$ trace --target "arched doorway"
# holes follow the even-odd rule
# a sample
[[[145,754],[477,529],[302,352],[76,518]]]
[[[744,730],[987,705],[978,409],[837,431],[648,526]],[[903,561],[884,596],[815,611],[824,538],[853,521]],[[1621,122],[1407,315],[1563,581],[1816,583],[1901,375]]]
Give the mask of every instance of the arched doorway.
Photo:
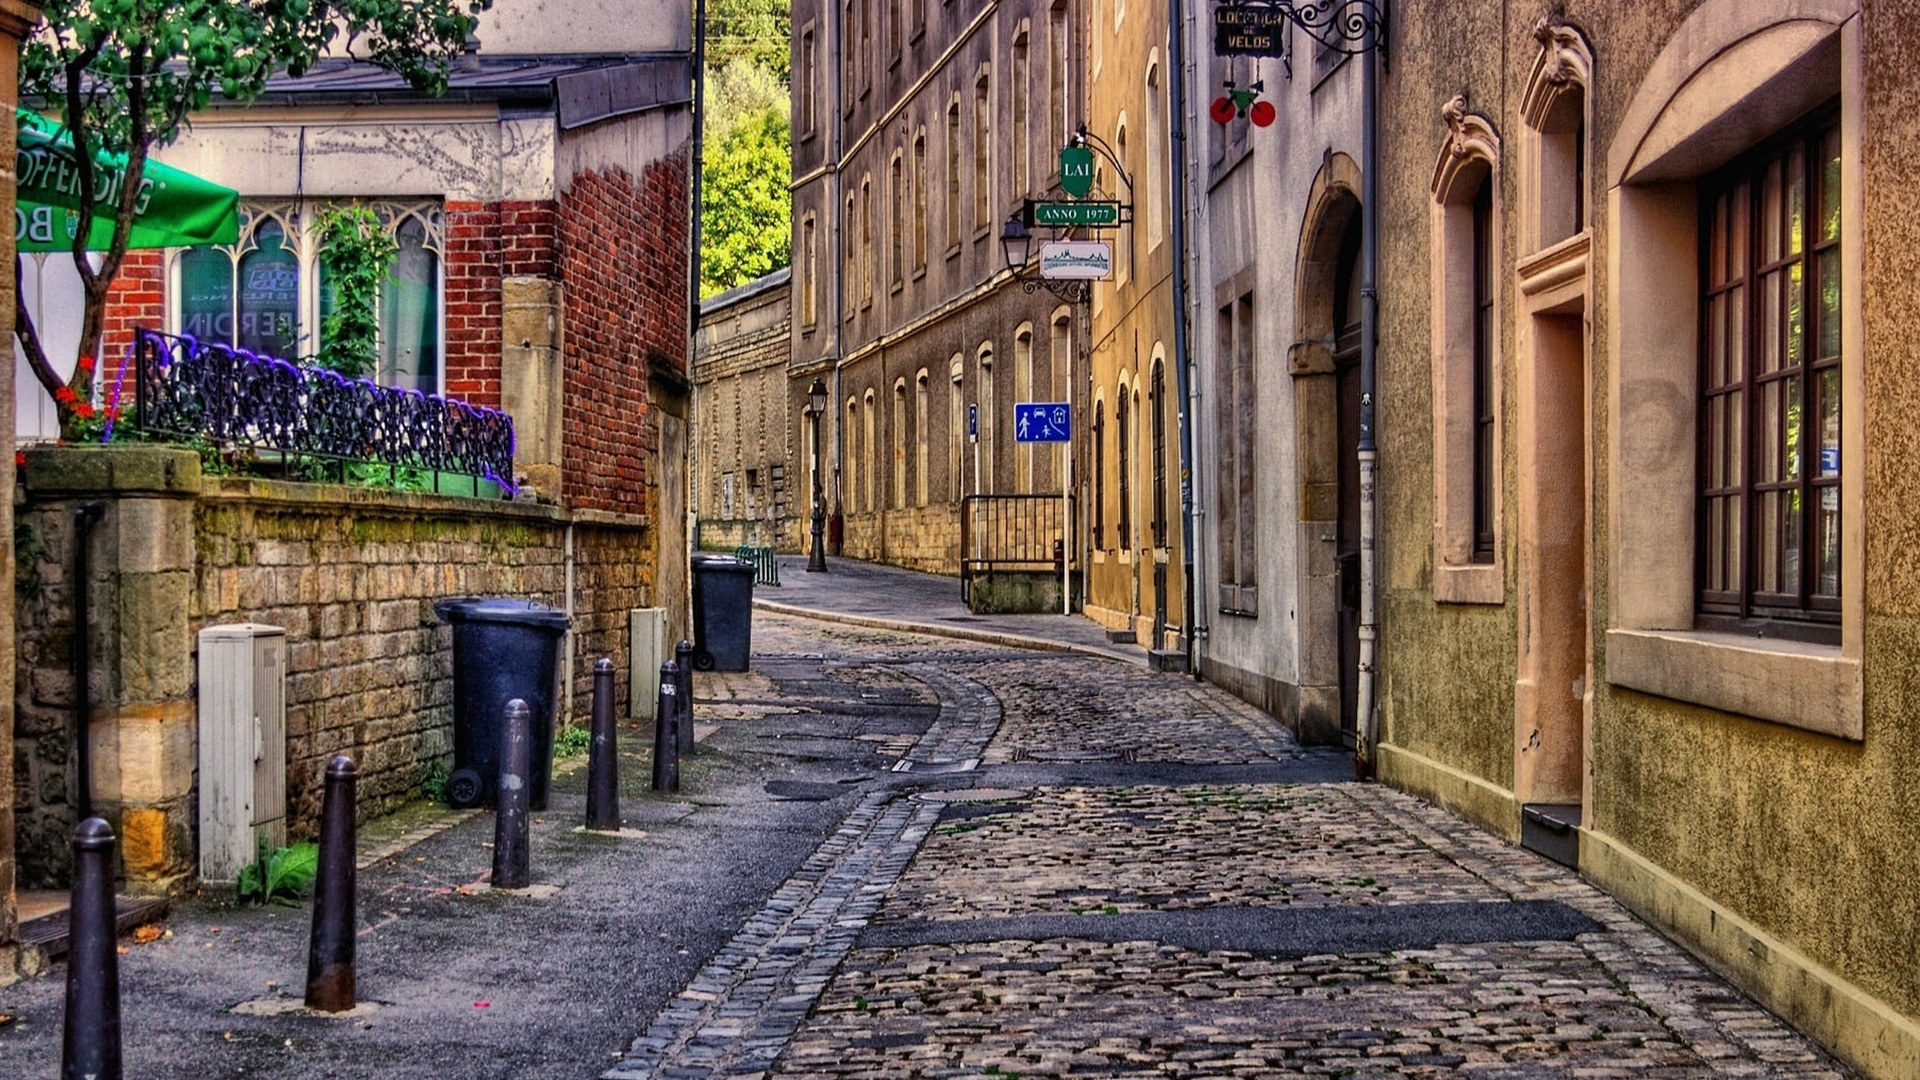
[[[1297,565],[1299,688],[1298,734],[1304,742],[1354,744],[1358,670],[1360,508],[1357,455],[1359,400],[1360,300],[1358,282],[1360,239],[1359,169],[1350,157],[1334,154],[1315,179],[1296,274],[1296,340],[1288,357],[1295,395],[1295,427],[1299,520]]]

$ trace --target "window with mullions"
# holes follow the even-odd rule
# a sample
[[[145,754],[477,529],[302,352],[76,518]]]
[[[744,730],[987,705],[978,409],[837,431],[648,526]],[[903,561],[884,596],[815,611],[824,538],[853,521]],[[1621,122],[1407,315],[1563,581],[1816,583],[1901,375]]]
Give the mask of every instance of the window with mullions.
[[[1803,126],[1710,179],[1702,189],[1701,418],[1698,606],[1705,620],[1803,637],[1837,634],[1841,583],[1840,216],[1840,142],[1837,116]]]
[[[1494,426],[1492,340],[1493,330],[1492,201],[1493,180],[1490,175],[1480,186],[1473,208],[1474,309],[1473,338],[1473,545],[1471,558],[1474,563],[1493,563],[1495,550],[1494,499]]]
[[[332,307],[332,294],[320,265],[317,222],[324,203],[243,204],[239,241],[234,245],[187,248],[178,252],[173,302],[175,325],[182,334],[288,360],[310,355],[317,349],[320,326]],[[439,391],[441,346],[441,259],[444,231],[438,203],[372,205],[383,226],[398,240],[399,252],[377,299],[380,330],[376,379],[381,384],[432,393]]]

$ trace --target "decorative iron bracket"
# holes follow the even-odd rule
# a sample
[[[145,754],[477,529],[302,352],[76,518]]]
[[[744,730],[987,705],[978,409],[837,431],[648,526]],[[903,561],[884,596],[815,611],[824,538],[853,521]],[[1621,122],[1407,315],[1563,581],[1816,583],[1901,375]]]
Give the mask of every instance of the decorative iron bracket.
[[[1091,294],[1091,282],[1084,279],[1056,279],[1026,276],[1022,275],[1019,279],[1023,293],[1031,294],[1044,289],[1065,303],[1076,304],[1087,301]]]
[[[1216,51],[1223,55],[1239,54],[1277,56],[1283,60],[1291,79],[1292,58],[1283,35],[1255,30],[1242,40],[1225,21],[1237,12],[1247,22],[1272,27],[1281,19],[1298,27],[1323,48],[1351,56],[1378,50],[1385,57],[1388,26],[1385,0],[1221,0],[1216,5]],[[1241,47],[1227,48],[1224,44],[1230,36],[1245,43]]]

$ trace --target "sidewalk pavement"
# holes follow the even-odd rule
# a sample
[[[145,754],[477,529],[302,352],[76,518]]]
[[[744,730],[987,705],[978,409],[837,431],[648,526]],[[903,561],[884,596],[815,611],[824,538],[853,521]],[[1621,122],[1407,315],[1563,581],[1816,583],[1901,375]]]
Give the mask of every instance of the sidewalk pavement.
[[[754,606],[765,610],[818,618],[879,629],[916,632],[1006,646],[1078,653],[1145,665],[1148,659],[1144,647],[1109,642],[1106,630],[1082,615],[1042,614],[974,615],[962,600],[960,579],[843,558],[828,558],[828,571],[807,573],[805,555],[782,555],[777,558],[780,586],[756,585]]]

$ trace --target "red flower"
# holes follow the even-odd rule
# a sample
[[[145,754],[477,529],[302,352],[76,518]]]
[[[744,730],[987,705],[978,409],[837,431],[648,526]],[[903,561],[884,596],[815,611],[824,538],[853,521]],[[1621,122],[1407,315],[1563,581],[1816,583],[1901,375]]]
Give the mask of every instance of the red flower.
[[[116,407],[110,406],[103,410],[103,415],[107,420],[112,421],[117,420],[120,414],[120,410]]]
[[[94,416],[95,410],[93,404],[86,402],[81,402],[75,406],[75,411],[76,415],[83,419],[90,419]]]
[[[93,357],[89,355],[82,355],[78,361],[78,367],[80,371],[89,373],[95,368],[95,362]]]
[[[55,391],[54,397],[57,402],[64,404],[71,404],[76,398],[75,393],[71,387],[63,385]]]
[[[27,457],[25,450],[16,450],[16,467],[23,467],[26,465]]]

